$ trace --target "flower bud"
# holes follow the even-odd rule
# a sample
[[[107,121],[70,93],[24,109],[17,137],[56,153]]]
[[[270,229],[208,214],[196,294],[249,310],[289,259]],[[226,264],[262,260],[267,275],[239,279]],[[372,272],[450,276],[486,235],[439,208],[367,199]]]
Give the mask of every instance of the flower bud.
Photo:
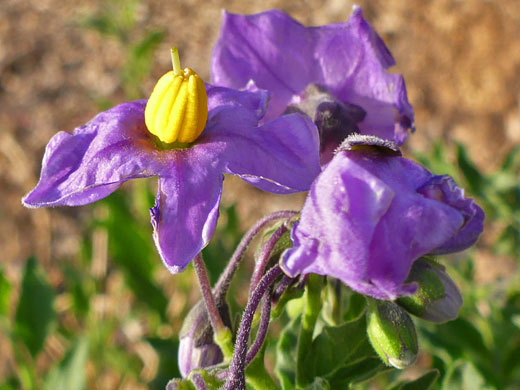
[[[183,377],[187,377],[191,370],[199,368],[203,368],[218,364],[223,361],[223,355],[219,347],[214,343],[212,327],[203,301],[201,300],[189,312],[184,321],[181,329],[179,335],[180,340],[178,354],[178,362],[180,371]],[[216,302],[225,323],[230,324],[227,304]]]
[[[398,298],[395,302],[412,314],[429,321],[440,323],[455,319],[463,302],[462,297],[456,285],[446,272],[442,266],[434,261],[423,257],[415,261],[406,282],[409,283],[417,283],[418,288],[415,294]]]
[[[408,313],[392,302],[388,301],[371,300],[367,314],[367,330],[370,342],[376,352],[386,365],[401,369],[405,368],[413,364],[417,358],[418,348],[417,337],[414,324]]]

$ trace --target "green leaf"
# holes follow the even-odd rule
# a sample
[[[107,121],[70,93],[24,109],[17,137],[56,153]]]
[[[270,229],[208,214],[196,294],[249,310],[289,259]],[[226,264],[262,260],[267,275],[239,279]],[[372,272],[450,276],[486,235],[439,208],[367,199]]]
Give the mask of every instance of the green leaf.
[[[514,254],[519,252],[520,246],[520,231],[513,225],[508,225],[502,232],[499,237],[494,244],[493,247],[494,252],[498,254],[514,255]]]
[[[81,25],[85,28],[89,28],[95,30],[101,34],[104,35],[117,37],[121,42],[126,42],[131,31],[136,23],[135,12],[137,0],[113,0],[102,3],[103,7],[97,14],[92,16],[81,22]]]
[[[454,389],[461,390],[496,390],[495,388],[486,384],[483,377],[475,367],[473,364],[467,361],[458,361],[449,367],[441,386],[442,390],[450,390]]]
[[[460,178],[459,177],[458,172],[454,165],[450,162],[446,152],[444,144],[440,141],[435,141],[432,148],[426,153],[415,153],[415,157],[424,165],[431,171],[437,174],[447,174],[454,178],[458,183]]]
[[[511,171],[515,173],[520,166],[520,147],[518,146],[514,146],[506,156],[503,161],[502,163],[501,170],[506,172]]]
[[[480,332],[466,319],[460,317],[457,319],[444,324],[428,326],[428,330],[422,327],[422,333],[428,343],[437,349],[440,348],[445,349],[454,360],[465,356],[474,358],[473,360],[483,359],[489,356],[489,351],[485,345]]]
[[[313,382],[306,387],[305,390],[328,390],[332,389],[329,383],[326,379],[318,377],[316,377]]]
[[[214,284],[227,264],[236,247],[240,241],[242,236],[242,232],[240,228],[238,213],[235,205],[226,206],[222,204],[219,210],[220,216],[215,237],[203,251],[203,255],[208,271],[211,284]],[[232,293],[227,295],[232,297]]]
[[[264,360],[265,352],[268,343],[265,341],[260,351],[251,362],[246,369],[246,382],[256,390],[277,390],[278,386],[274,382],[266,370]]]
[[[395,369],[385,366],[378,357],[366,357],[341,367],[326,377],[330,384],[332,389],[346,389],[350,385],[367,380],[384,371],[390,371]]]
[[[288,324],[285,327],[282,331],[276,347],[276,358],[275,373],[278,379],[280,380],[283,390],[295,390],[296,368],[296,347],[298,339],[298,335],[301,321],[301,317],[296,317]]]
[[[34,357],[40,352],[55,317],[55,312],[53,306],[55,295],[53,288],[49,284],[43,270],[37,263],[35,257],[30,257],[27,261],[23,277],[21,288],[21,293],[15,316],[14,333],[16,337],[23,341],[30,353]]]
[[[348,302],[348,306],[343,316],[343,321],[347,322],[351,321],[357,318],[365,311],[367,303],[365,296],[362,295],[351,290],[349,290]]]
[[[160,314],[162,318],[166,319],[166,308],[168,301],[162,290],[156,283],[153,276],[155,267],[160,263],[148,229],[143,227],[140,221],[134,217],[126,197],[121,193],[115,193],[103,200],[109,211],[108,216],[101,224],[107,228],[109,236],[109,251],[113,260],[124,273],[127,284],[133,292],[137,300],[147,305]]]
[[[8,279],[4,276],[4,271],[0,269],[0,316],[8,316],[9,306],[9,301],[11,289],[11,285]]]
[[[305,367],[311,377],[325,377],[329,374],[353,361],[366,357],[371,357],[375,355],[368,341],[366,329],[366,320],[363,314],[357,319],[336,327],[330,326],[324,327],[321,332],[314,340],[305,363]]]
[[[67,354],[61,363],[51,371],[46,379],[44,387],[45,390],[67,390],[72,389],[77,390],[86,389],[86,384],[85,367],[88,356],[89,345],[87,337],[84,337],[79,339],[72,349]]]
[[[121,73],[125,94],[128,99],[136,99],[142,96],[141,86],[143,79],[149,74],[154,57],[154,52],[165,36],[165,31],[158,30],[156,31],[151,31],[141,40],[131,47],[129,55]]]
[[[467,183],[470,190],[475,194],[481,196],[484,194],[485,178],[479,171],[467,154],[465,147],[461,144],[457,142],[457,162],[460,169]]]
[[[420,377],[414,380],[399,383],[395,385],[387,390],[428,390],[437,380],[439,376],[439,370],[433,370],[428,372]]]
[[[151,337],[146,340],[155,350],[159,357],[159,366],[155,378],[148,384],[148,388],[152,390],[163,390],[168,382],[173,377],[180,377],[180,373],[178,369],[178,363],[177,356],[179,344],[177,340],[165,339],[157,337]]]

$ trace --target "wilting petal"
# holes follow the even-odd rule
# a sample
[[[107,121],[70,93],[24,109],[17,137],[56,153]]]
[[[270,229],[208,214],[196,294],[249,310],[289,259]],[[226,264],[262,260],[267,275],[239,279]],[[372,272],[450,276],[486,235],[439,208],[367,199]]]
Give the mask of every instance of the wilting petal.
[[[447,196],[424,196],[418,189],[423,188],[435,177],[420,165],[398,156],[383,152],[374,147],[367,146],[361,148],[339,152],[314,182],[301,214],[300,222],[293,228],[292,235],[294,246],[283,255],[283,268],[290,275],[313,273],[332,276],[341,280],[351,288],[361,293],[382,299],[391,299],[415,292],[415,286],[404,284],[414,260],[425,254],[435,252],[459,234],[465,235],[465,212],[467,208],[453,206],[458,202],[466,201],[462,198],[452,202],[446,201]],[[483,230],[474,228],[473,235],[478,235]]]
[[[109,195],[128,179],[152,176],[156,174],[159,166],[149,135],[144,123],[144,114],[145,100],[122,104],[100,114],[85,125],[74,130],[73,134],[62,132],[55,135],[48,144],[44,155],[40,180],[36,187],[21,201],[28,207],[41,207],[66,205],[75,206],[94,202]]]
[[[169,172],[162,172],[159,181],[157,197],[155,206],[150,210],[154,241],[165,265],[173,273],[181,273],[188,264],[209,242],[214,232],[218,216],[218,210],[222,188],[223,176],[219,168],[209,155],[204,153],[199,149],[193,148],[175,153]]]
[[[306,116],[295,114],[280,117],[261,126],[247,128],[234,110],[221,112],[216,121],[218,127],[211,134],[211,141],[216,144],[221,144],[225,145],[218,158],[222,161],[224,172],[239,176],[244,180],[265,191],[282,194],[307,191],[314,179],[320,173],[319,158],[319,141],[316,127]]]
[[[221,34],[212,56],[212,76],[215,84],[238,88],[244,87],[251,78],[261,88],[269,90],[273,95],[265,119],[271,119],[283,113],[289,103],[304,91],[307,86],[312,83],[321,85],[343,102],[359,106],[368,113],[358,127],[363,134],[371,134],[402,144],[408,135],[408,130],[413,124],[413,110],[408,101],[404,81],[401,75],[388,73],[387,69],[394,64],[394,60],[381,39],[365,20],[359,7],[354,7],[354,11],[348,22],[317,27],[305,27],[280,11],[274,10],[252,15],[240,15],[224,13]]]

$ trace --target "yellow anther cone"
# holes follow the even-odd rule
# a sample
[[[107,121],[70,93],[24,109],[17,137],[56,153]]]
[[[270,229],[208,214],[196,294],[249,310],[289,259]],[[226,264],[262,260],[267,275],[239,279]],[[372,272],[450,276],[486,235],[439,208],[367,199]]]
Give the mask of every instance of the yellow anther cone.
[[[181,71],[177,50],[173,47],[172,56],[173,70],[162,76],[157,83],[148,101],[145,111],[145,122],[149,131],[165,143],[190,143],[196,140],[204,129],[207,119],[207,97],[204,83],[192,69],[188,68]]]

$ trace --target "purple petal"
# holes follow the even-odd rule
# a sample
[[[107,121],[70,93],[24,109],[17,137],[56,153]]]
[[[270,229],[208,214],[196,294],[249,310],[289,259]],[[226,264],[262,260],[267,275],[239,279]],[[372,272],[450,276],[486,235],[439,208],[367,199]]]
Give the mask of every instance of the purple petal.
[[[309,118],[298,114],[282,116],[259,127],[252,126],[246,127],[245,121],[241,119],[240,113],[235,110],[220,111],[215,121],[215,128],[208,132],[208,138],[212,143],[225,145],[218,157],[223,162],[223,172],[239,176],[244,180],[265,191],[284,194],[308,190],[313,180],[320,173],[319,156],[319,139],[316,128]]]
[[[268,112],[268,119],[272,119],[282,113],[293,95],[299,94],[314,77],[314,72],[312,38],[305,27],[277,9],[253,15],[241,15],[224,12],[220,37],[215,46],[212,57],[212,80],[214,84],[227,86],[233,88],[243,88],[251,79],[261,88],[269,90],[273,95]]]
[[[336,24],[315,28],[315,55],[319,62],[320,74],[315,82],[324,86],[340,100],[362,107],[367,113],[366,117],[359,125],[359,129],[362,134],[374,135],[402,144],[408,135],[406,130],[413,124],[413,110],[408,101],[403,76],[396,74],[391,74],[385,71],[396,63],[381,39],[364,18],[360,7],[355,7],[352,14],[347,23]]]
[[[66,205],[75,206],[94,202],[109,195],[128,179],[153,176],[157,173],[159,164],[156,159],[150,137],[144,123],[144,114],[145,100],[122,104],[100,114],[85,125],[74,130],[73,134],[62,132],[55,135],[48,143],[43,160],[40,180],[36,187],[22,199],[22,203],[28,207],[41,207]]]
[[[283,269],[290,275],[314,273],[336,277],[356,291],[381,299],[392,299],[415,292],[415,286],[404,284],[413,262],[420,256],[445,248],[459,234],[466,238],[465,215],[467,200],[457,197],[448,202],[449,194],[440,199],[426,196],[417,189],[431,190],[432,175],[421,166],[401,157],[380,153],[375,149],[362,149],[350,151],[339,152],[314,182],[301,214],[301,220],[293,229],[292,235],[294,246],[283,255]],[[471,240],[483,230],[472,227]]]
[[[219,167],[211,154],[205,153],[204,148],[193,147],[182,151],[175,151],[174,162],[167,172],[161,172],[155,206],[150,210],[154,241],[164,263],[171,273],[181,273],[189,263],[209,242],[214,232],[218,216],[218,210],[222,188],[223,176]]]
[[[271,119],[283,113],[290,101],[302,93],[310,83],[322,85],[343,102],[358,105],[368,113],[359,126],[361,133],[375,135],[402,144],[408,135],[408,130],[413,124],[413,110],[408,101],[404,81],[401,75],[387,73],[386,69],[395,64],[393,58],[381,39],[364,19],[360,8],[356,6],[348,22],[317,27],[305,27],[280,11],[274,10],[252,15],[239,15],[224,13],[221,33],[212,56],[212,76],[215,84],[238,88],[244,87],[251,78],[261,88],[269,90],[273,95],[265,119]]]
[[[451,253],[466,249],[474,244],[483,230],[483,226],[485,215],[482,209],[470,198],[464,198],[464,191],[458,187],[451,177],[446,175],[442,176],[435,176],[417,191],[428,198],[437,200],[446,204],[452,207],[460,212],[464,219],[464,224],[460,230],[452,237],[441,246],[436,249],[433,254]]]
[[[205,84],[206,88],[208,105],[208,111],[211,112],[217,109],[239,107],[243,109],[251,111],[256,115],[256,119],[259,120],[265,115],[270,94],[268,91],[258,89],[253,82],[247,84],[245,90],[238,90],[224,87],[214,86],[209,84]]]

